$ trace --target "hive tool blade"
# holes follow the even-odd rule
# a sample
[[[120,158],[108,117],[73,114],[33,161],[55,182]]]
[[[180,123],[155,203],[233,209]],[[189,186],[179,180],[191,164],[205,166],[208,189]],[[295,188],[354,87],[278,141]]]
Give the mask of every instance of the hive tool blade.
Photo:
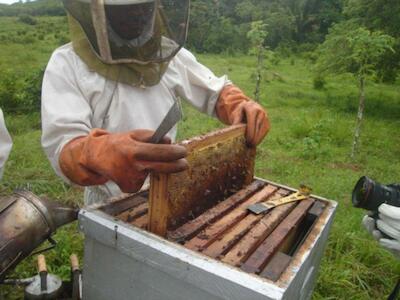
[[[179,103],[179,101],[175,101],[174,103],[155,132],[151,138],[149,142],[151,143],[155,143],[155,144],[159,143],[166,134],[181,120],[182,116],[182,112],[181,107]]]
[[[253,213],[258,215],[259,214],[264,213],[277,206],[296,201],[299,201],[307,199],[310,194],[312,189],[310,187],[303,185],[301,185],[299,190],[296,192],[288,196],[272,200],[268,200],[264,202],[253,204],[247,207],[248,210]]]

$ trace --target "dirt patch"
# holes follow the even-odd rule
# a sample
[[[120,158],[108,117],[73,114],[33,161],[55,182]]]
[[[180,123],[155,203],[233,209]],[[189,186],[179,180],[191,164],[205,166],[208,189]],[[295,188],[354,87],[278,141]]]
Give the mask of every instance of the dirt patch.
[[[337,163],[333,163],[329,165],[330,168],[337,169],[348,169],[353,171],[356,172],[361,170],[361,166],[357,164],[348,163],[338,162]]]

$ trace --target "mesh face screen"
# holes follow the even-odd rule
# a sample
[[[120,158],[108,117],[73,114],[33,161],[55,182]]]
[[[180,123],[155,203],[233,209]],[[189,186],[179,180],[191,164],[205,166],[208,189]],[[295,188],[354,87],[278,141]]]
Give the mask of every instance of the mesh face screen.
[[[104,6],[104,10],[105,18],[104,22],[95,22],[104,28],[95,28],[92,19],[91,4],[85,1],[75,0],[63,0],[65,6],[67,10],[80,24],[97,55],[101,57],[98,44],[99,38],[96,34],[103,33],[106,35],[103,41],[108,44],[106,48],[110,49],[113,62],[141,62],[145,63],[152,62],[160,62],[167,61],[173,57],[183,45],[186,40],[189,8],[190,0],[161,0],[149,1],[137,4],[119,5],[112,5],[108,4]]]

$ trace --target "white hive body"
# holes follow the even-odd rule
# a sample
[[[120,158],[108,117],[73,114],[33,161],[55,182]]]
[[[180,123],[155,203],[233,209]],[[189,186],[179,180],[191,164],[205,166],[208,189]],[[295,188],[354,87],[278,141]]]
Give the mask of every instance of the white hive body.
[[[287,266],[274,281],[255,274],[251,274],[238,267],[233,266],[199,252],[190,249],[178,243],[156,235],[116,218],[117,207],[106,210],[93,207],[81,211],[79,217],[79,225],[85,236],[85,249],[83,281],[83,299],[90,300],[130,299],[175,300],[211,300],[224,299],[229,300],[256,299],[310,299],[336,208],[336,202],[312,195],[313,199],[326,205],[323,211],[315,220],[291,256]],[[257,179],[266,183],[288,191],[294,191],[294,189],[261,179]],[[120,198],[120,206],[126,210],[132,200]]]

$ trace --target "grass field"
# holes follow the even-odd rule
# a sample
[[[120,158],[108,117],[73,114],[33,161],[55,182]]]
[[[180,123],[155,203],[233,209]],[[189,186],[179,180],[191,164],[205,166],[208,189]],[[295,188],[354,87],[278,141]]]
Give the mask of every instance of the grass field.
[[[349,158],[357,109],[357,89],[354,79],[348,75],[328,78],[324,90],[313,90],[313,75],[311,62],[301,57],[282,58],[276,65],[269,65],[263,81],[261,92],[262,105],[267,108],[272,126],[271,132],[258,149],[256,168],[257,176],[295,187],[302,183],[312,186],[314,193],[340,202],[312,299],[386,299],[400,273],[400,262],[376,243],[364,230],[360,224],[364,211],[352,208],[350,199],[352,188],[360,176],[367,175],[383,183],[400,182],[400,85],[387,85],[368,82],[366,92],[366,110],[360,149],[355,161]],[[2,195],[9,193],[15,188],[26,187],[38,194],[68,202],[81,202],[82,190],[67,186],[55,176],[41,149],[40,142],[40,114],[36,113],[28,115],[6,115],[7,124],[14,141],[14,146],[0,187]],[[47,40],[35,40],[32,47],[27,48],[17,43],[1,43],[0,48],[0,68],[13,68],[20,70],[44,66],[57,41],[52,37]],[[256,58],[242,55],[198,55],[198,59],[219,75],[228,74],[231,80],[251,95],[255,87],[254,72]],[[71,252],[77,252],[82,259],[82,235],[77,231],[76,223],[58,231],[55,237],[59,243],[56,249],[46,254],[51,271],[66,278],[69,274],[68,259]],[[179,139],[206,132],[221,125],[216,121],[198,113],[185,104],[185,117],[179,128]],[[31,257],[23,262],[12,275],[21,277],[34,275],[35,271],[34,261]],[[18,299],[20,294],[13,289],[0,288],[5,299]],[[12,27],[14,20],[0,18],[0,22]],[[2,57],[16,53],[12,60]],[[31,62],[27,57],[35,58]]]

